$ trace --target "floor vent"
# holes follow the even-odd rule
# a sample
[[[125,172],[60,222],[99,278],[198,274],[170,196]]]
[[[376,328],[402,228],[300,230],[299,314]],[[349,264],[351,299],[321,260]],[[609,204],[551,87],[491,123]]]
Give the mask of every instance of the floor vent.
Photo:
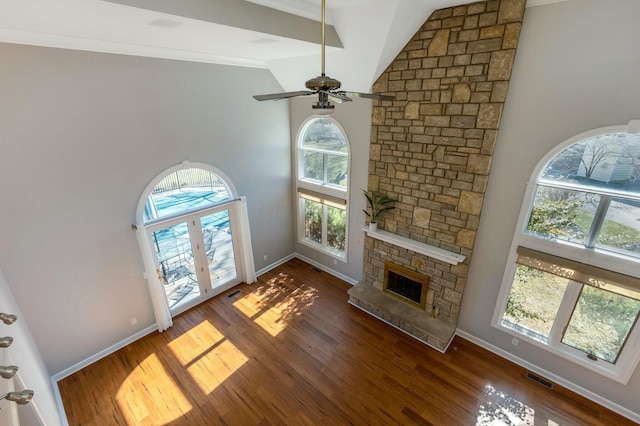
[[[227,295],[228,299],[229,298],[233,297],[241,293],[240,289],[235,291]]]
[[[528,378],[541,384],[546,387],[546,388],[551,389],[553,388],[553,384],[547,380],[534,374],[530,372],[527,372],[527,376]]]

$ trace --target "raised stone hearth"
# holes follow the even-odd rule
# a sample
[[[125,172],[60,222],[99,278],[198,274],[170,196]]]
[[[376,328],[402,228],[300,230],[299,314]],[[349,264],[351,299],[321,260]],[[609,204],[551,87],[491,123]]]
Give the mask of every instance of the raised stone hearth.
[[[414,307],[387,294],[374,287],[361,282],[348,290],[349,298],[349,303],[382,320],[441,352],[445,352],[455,334],[456,324],[453,320],[439,317],[433,318],[424,310]]]

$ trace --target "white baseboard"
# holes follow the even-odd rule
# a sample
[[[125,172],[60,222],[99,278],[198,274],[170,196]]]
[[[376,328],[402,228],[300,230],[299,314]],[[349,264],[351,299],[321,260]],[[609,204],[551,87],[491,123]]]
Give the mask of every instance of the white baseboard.
[[[257,277],[271,270],[296,257],[296,256],[295,252],[265,267],[258,271],[256,271],[256,277]]]
[[[54,384],[87,366],[105,357],[143,337],[157,330],[157,326],[154,324],[142,330],[138,331],[138,332],[91,356],[52,376],[51,378]]]
[[[345,281],[350,284],[356,285],[359,281],[353,279],[324,265],[311,259],[304,256],[298,253],[295,253],[294,256],[330,274]]]
[[[508,360],[530,371],[540,375],[549,380],[613,411],[635,422],[640,424],[640,414],[634,412],[611,401],[587,389],[577,385],[557,375],[539,367],[502,349],[472,335],[462,330],[457,329],[455,334],[480,346],[487,350]]]

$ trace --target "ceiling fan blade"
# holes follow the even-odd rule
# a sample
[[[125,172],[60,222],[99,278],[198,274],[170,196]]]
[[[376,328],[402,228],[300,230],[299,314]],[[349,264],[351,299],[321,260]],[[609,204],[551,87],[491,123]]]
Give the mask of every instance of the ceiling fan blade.
[[[259,101],[272,100],[278,100],[283,99],[300,96],[305,96],[317,93],[316,92],[310,91],[296,91],[294,92],[287,92],[271,94],[259,95],[254,95],[253,98]]]
[[[332,92],[328,91],[320,90],[321,93],[325,93],[326,94],[333,100],[338,103],[347,102],[351,102],[352,100],[351,98],[347,96],[342,92]]]
[[[395,100],[395,96],[389,95],[374,94],[370,93],[348,92],[340,92],[350,97],[374,99],[384,101],[391,101]]]

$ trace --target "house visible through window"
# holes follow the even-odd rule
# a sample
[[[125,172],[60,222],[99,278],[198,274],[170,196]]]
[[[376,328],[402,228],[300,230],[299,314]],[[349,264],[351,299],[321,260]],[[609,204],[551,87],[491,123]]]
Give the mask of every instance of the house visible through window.
[[[349,160],[349,147],[344,132],[334,120],[328,117],[314,117],[304,124],[299,134],[297,148],[298,229],[299,241],[314,248],[324,251],[337,258],[346,259],[347,211]]]
[[[535,344],[625,384],[640,359],[639,351],[633,349],[640,340],[640,135],[619,129],[612,132],[610,128],[576,137],[548,156],[531,180],[534,184],[529,188],[513,247],[493,321],[494,326],[529,340]]]

